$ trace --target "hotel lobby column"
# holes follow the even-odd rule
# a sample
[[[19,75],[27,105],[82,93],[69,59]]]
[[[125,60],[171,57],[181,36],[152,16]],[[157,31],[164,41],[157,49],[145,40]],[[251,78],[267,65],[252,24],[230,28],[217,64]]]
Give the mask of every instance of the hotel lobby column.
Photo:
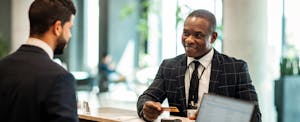
[[[28,10],[30,6],[30,4],[35,0],[12,0],[12,17],[11,21],[12,19],[11,25],[12,23],[11,36],[12,41],[11,44],[11,52],[13,52],[17,50],[21,45],[21,44],[25,43],[25,42],[29,36],[29,27]]]
[[[255,85],[258,95],[260,108],[262,113],[262,120],[268,122],[274,121],[274,112],[273,86],[271,77],[269,74],[270,72],[268,68],[269,64],[268,65],[269,61],[267,57],[268,50],[267,46],[268,42],[267,31],[267,0],[224,0],[223,19],[224,29],[223,33],[224,38],[223,45],[223,53],[240,59],[244,59],[248,64],[248,66],[253,83]]]

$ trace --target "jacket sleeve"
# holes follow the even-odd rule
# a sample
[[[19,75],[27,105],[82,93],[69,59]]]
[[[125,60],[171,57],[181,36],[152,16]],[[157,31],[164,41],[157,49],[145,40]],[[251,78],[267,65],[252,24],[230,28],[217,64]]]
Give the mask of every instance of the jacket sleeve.
[[[145,90],[143,94],[139,96],[137,103],[137,111],[139,116],[142,117],[143,117],[143,113],[142,112],[143,106],[146,101],[151,101],[158,102],[162,103],[166,97],[165,85],[164,82],[163,78],[164,62],[160,65],[160,66],[155,78],[152,83],[148,88],[149,89]]]
[[[45,108],[48,113],[47,119],[52,122],[78,122],[77,107],[76,99],[75,84],[75,80],[73,76],[69,73],[67,74],[61,75],[56,78],[48,96],[45,104]]]
[[[256,91],[254,85],[252,83],[252,79],[251,81],[249,70],[248,72],[248,67],[246,62],[243,62],[241,66],[239,71],[240,71],[240,81],[238,89],[238,96],[242,99],[244,99],[253,102],[255,105],[254,111],[253,113],[252,122],[261,122],[261,114],[258,103],[258,99]]]

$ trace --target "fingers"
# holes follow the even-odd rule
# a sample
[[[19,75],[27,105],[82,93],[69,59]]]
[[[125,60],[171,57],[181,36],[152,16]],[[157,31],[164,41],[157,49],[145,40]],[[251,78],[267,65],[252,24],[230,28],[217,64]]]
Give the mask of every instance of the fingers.
[[[162,113],[161,104],[162,103],[152,101],[149,101],[145,102],[145,103],[143,107],[143,109],[144,117],[148,120],[152,121],[156,119],[157,119],[158,116]]]

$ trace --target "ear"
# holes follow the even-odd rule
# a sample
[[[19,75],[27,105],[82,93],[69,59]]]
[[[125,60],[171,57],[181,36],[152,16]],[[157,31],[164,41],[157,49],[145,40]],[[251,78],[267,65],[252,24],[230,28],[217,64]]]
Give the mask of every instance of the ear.
[[[210,43],[214,43],[217,38],[218,34],[217,32],[214,32],[211,34]]]
[[[53,25],[53,33],[57,36],[59,36],[62,30],[62,28],[61,21],[57,20]]]

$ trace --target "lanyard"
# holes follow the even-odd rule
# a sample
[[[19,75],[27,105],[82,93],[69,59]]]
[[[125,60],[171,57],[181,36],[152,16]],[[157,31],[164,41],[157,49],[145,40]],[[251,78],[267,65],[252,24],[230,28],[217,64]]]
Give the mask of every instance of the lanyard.
[[[197,108],[198,97],[199,95],[198,96],[199,92],[198,94],[199,88],[199,83],[206,68],[202,65],[203,67],[203,69],[199,77],[198,78],[198,73],[196,79],[196,83],[192,84],[192,81],[193,75],[191,79],[190,77],[190,86],[189,91],[188,106],[186,107],[191,108]],[[195,68],[197,67],[195,67],[194,71],[195,70],[199,70]],[[196,86],[191,86],[194,85]]]

